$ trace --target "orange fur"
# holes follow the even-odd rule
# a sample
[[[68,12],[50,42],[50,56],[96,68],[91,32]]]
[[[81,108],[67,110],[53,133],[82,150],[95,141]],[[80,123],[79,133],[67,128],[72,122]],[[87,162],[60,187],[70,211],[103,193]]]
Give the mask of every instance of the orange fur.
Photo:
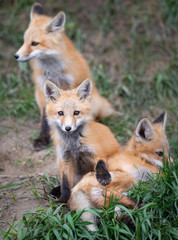
[[[129,187],[130,187],[135,183],[136,183],[135,179],[130,175],[128,173],[116,171],[112,171],[111,174],[111,183],[106,186],[107,187],[103,186],[97,181],[96,176],[94,172],[91,172],[85,175],[78,184],[73,187],[70,199],[68,203],[70,207],[71,210],[76,210],[78,203],[75,203],[75,198],[74,200],[73,196],[77,191],[81,190],[85,193],[86,193],[88,197],[93,204],[95,204],[95,207],[104,207],[108,206],[110,199],[113,195],[114,198],[120,198],[119,203],[120,203],[131,208],[133,208],[136,204],[136,203],[127,197],[126,197],[121,193],[127,191]],[[86,204],[81,201],[81,203],[84,207],[85,205]]]
[[[91,117],[91,104],[90,102],[92,89],[90,80],[85,80],[77,89],[69,90],[61,90],[56,85],[49,81],[46,82],[45,87],[45,94],[47,102],[46,109],[47,116],[51,131],[51,135],[56,149],[57,157],[57,161],[60,166],[66,164],[65,169],[60,167],[60,171],[61,181],[63,181],[63,176],[66,175],[71,188],[81,179],[81,177],[88,172],[93,171],[98,159],[102,158],[105,159],[119,151],[120,146],[109,128],[100,123],[93,121]],[[68,132],[65,127],[69,127],[72,129]],[[77,111],[78,115],[74,115],[75,111]],[[81,170],[84,166],[85,170]]]
[[[87,63],[83,57],[76,49],[70,40],[66,35],[64,31],[64,26],[57,26],[55,30],[49,29],[50,23],[57,18],[63,17],[64,25],[65,23],[65,17],[64,13],[60,12],[55,18],[48,17],[43,14],[39,14],[35,8],[42,8],[37,2],[32,6],[31,15],[31,20],[27,30],[24,35],[24,43],[21,47],[16,54],[18,61],[26,61],[30,60],[33,72],[33,76],[35,87],[35,95],[38,106],[42,115],[43,110],[45,106],[45,100],[43,92],[44,83],[47,79],[52,81],[56,83],[59,87],[65,90],[70,89],[76,88],[83,80],[87,78],[91,78],[91,74]],[[98,91],[93,83],[92,103],[92,112],[93,116],[99,118],[103,118],[108,116],[114,112],[114,111],[111,105],[106,99],[99,95]],[[40,44],[35,46],[31,46],[34,41]],[[48,60],[50,56],[49,64],[44,64],[45,61],[49,61]],[[54,69],[49,66],[55,64]],[[54,73],[49,72],[54,70]],[[61,69],[57,71],[56,68]],[[42,54],[42,57],[39,55]],[[63,81],[60,79],[63,78]]]
[[[157,155],[164,150],[164,156],[165,160],[168,160],[169,152],[169,145],[166,136],[165,132],[166,118],[166,114],[165,112],[160,123],[157,122],[152,124],[148,119],[142,119],[139,123],[135,131],[133,136],[123,148],[120,148],[118,152],[110,156],[107,160],[107,166],[111,176],[111,182],[106,186],[102,186],[97,180],[96,176],[94,172],[89,173],[84,176],[72,190],[71,196],[68,202],[69,206],[71,210],[79,210],[80,208],[76,198],[80,195],[80,205],[82,205],[83,209],[87,209],[91,207],[99,207],[108,206],[108,205],[112,195],[115,198],[119,198],[119,203],[124,205],[130,208],[134,208],[136,204],[133,200],[127,197],[122,194],[123,192],[127,192],[128,188],[132,187],[139,180],[145,181],[149,179],[146,177],[147,173],[156,173],[162,165],[163,156]],[[85,213],[84,218],[85,221],[90,221],[94,223],[94,218],[93,215]],[[89,229],[94,230],[95,228],[94,224],[89,225]]]
[[[170,150],[169,145],[162,123],[155,123],[151,124],[147,118],[146,120],[150,125],[152,128],[150,132],[150,134],[149,139],[145,139],[136,136],[136,130],[134,133],[133,137],[128,142],[125,147],[121,148],[119,153],[117,153],[109,158],[108,159],[108,170],[111,171],[118,171],[116,170],[128,172],[130,174],[134,175],[138,172],[140,168],[146,168],[155,173],[159,170],[159,166],[162,166],[162,162],[163,156],[159,156],[156,152],[164,152],[164,157],[165,161],[169,161],[169,152]],[[155,160],[155,165],[153,164],[154,162]]]

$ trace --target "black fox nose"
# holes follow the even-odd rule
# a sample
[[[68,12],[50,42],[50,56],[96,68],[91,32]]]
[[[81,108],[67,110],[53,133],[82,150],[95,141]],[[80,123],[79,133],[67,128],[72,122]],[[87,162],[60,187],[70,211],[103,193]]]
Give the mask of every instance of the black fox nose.
[[[19,55],[15,54],[14,57],[16,59],[20,58],[19,57]]]
[[[66,125],[65,130],[69,132],[71,129],[71,127],[70,126],[67,126]]]

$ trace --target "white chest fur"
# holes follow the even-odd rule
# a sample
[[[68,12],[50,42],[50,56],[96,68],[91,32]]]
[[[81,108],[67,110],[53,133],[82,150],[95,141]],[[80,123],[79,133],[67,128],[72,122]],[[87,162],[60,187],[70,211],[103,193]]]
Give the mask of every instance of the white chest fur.
[[[54,83],[60,88],[65,89],[63,90],[71,88],[73,85],[74,79],[72,75],[67,73],[65,73],[66,66],[65,63],[61,57],[57,54],[51,53],[53,54],[48,54],[44,56],[44,55],[39,58],[38,58],[34,60],[38,63],[37,64],[42,71],[43,73],[43,75],[39,76],[37,80],[38,80],[38,83],[43,90],[45,80],[50,80]]]

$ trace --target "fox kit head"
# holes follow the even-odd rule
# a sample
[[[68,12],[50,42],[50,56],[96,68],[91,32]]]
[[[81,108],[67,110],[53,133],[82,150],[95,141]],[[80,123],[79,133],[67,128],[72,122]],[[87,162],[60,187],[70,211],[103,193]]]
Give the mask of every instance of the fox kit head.
[[[60,128],[65,134],[71,134],[75,132],[80,126],[84,126],[91,118],[91,113],[90,115],[91,108],[90,99],[91,101],[92,86],[92,82],[88,79],[86,79],[75,89],[65,91],[58,88],[55,84],[50,81],[46,81],[44,88],[44,92],[46,99],[47,103],[46,110],[48,121],[50,126]]]
[[[56,17],[55,16],[52,20],[51,18],[44,15],[42,6],[38,3],[34,3],[32,7],[30,15],[30,19],[31,19],[29,26],[24,35],[24,43],[14,56],[16,60],[21,61],[27,61],[34,58],[44,58],[47,54],[48,56],[53,55],[57,54],[56,53],[54,49],[59,46],[61,50],[63,47],[64,41],[61,41],[63,35],[66,18],[64,12],[59,12]]]
[[[163,112],[157,119],[156,118],[152,124],[149,120],[149,119],[145,118],[141,120],[138,124],[133,137],[132,138],[130,142],[129,140],[128,146],[137,153],[141,155],[140,157],[144,158],[146,161],[158,167],[162,167],[163,165],[162,161],[164,156],[164,160],[172,160],[171,158],[169,159],[169,150],[170,150],[168,141],[165,132],[166,123],[167,119],[167,113]]]

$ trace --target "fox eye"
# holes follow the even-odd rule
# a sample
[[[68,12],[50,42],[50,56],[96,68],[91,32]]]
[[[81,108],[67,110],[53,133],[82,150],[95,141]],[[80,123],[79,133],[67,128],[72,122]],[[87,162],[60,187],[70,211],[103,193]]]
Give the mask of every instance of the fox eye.
[[[63,111],[59,111],[58,114],[59,115],[61,116],[64,115]]]
[[[36,46],[40,43],[38,42],[32,41],[31,45],[34,46]]]
[[[80,111],[74,111],[74,115],[79,115]]]
[[[163,156],[163,152],[159,151],[160,152],[156,152],[157,155],[161,157]]]

